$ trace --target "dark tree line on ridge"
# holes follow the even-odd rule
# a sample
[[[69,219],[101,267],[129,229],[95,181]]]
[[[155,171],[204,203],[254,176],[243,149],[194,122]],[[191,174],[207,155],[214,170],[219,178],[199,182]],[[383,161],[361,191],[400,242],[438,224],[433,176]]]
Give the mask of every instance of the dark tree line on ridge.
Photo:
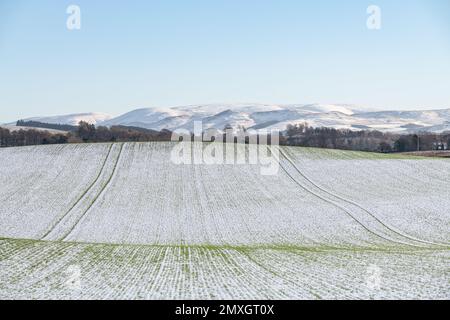
[[[63,133],[52,133],[49,131],[37,130],[33,129],[25,130],[9,130],[9,129],[0,127],[0,147],[10,147],[21,146],[34,145],[57,144],[61,144],[68,143],[68,136]]]
[[[355,131],[322,127],[323,128],[313,128],[306,124],[289,125],[286,131],[279,139],[281,145],[313,147],[362,151],[381,152],[385,153],[438,150],[445,150],[450,148],[450,132],[438,134],[423,132],[415,134],[396,134],[365,130]],[[115,126],[109,127],[97,126],[81,121],[78,126],[48,124],[34,121],[18,121],[16,125],[60,130],[65,129],[65,133],[55,132],[33,129],[10,130],[6,128],[0,128],[0,147],[24,146],[29,145],[74,143],[103,142],[134,142],[157,141],[170,141],[173,133],[167,130],[158,131],[136,127],[122,126]],[[239,129],[245,131],[244,127]]]
[[[387,153],[394,152],[426,151],[431,150],[447,150],[450,146],[450,132],[439,134],[424,132],[413,134],[406,134],[384,133],[377,131],[362,130],[360,131],[353,131],[345,129],[321,128],[315,128],[311,127],[306,124],[298,124],[297,126],[289,125],[286,132],[286,137],[285,141],[287,145],[349,150],[379,152]]]
[[[41,128],[51,129],[55,130],[66,131],[76,131],[78,128],[78,126],[71,125],[65,124],[59,124],[45,123],[37,121],[30,121],[18,120],[16,124],[16,126],[22,127]]]
[[[121,126],[104,127],[100,126],[98,127],[85,122],[80,122],[78,126],[72,126],[75,128],[68,132],[56,132],[34,129],[26,129],[12,130],[0,127],[0,147],[7,147],[35,145],[74,143],[95,142],[133,142],[156,141],[170,141],[172,133],[166,130],[161,131],[157,131],[140,128]],[[44,123],[40,123],[39,128],[56,129],[60,130],[64,127],[53,126],[51,127]]]
[[[101,126],[97,127],[94,125],[82,121],[75,132],[70,137],[69,142],[135,142],[158,141],[171,141],[172,132],[167,130],[157,131],[143,128],[124,126],[115,126],[109,127]]]

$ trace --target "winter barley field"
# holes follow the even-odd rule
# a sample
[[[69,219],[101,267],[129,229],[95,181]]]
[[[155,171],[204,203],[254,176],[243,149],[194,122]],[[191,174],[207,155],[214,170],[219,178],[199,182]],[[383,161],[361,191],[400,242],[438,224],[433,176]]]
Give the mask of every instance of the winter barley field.
[[[305,148],[277,147],[279,167],[278,175],[261,176],[259,165],[244,164],[226,165],[176,165],[169,160],[174,143],[149,143],[82,144],[8,148],[0,149],[0,299],[335,299],[450,299],[450,159],[425,158]],[[246,152],[244,145],[236,152]]]

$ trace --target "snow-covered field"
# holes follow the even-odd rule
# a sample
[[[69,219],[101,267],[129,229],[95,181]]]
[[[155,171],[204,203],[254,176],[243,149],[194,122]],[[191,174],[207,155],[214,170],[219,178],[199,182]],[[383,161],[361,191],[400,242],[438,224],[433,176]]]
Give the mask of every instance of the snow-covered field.
[[[281,147],[279,155],[280,171],[274,176],[261,175],[259,165],[176,165],[169,160],[174,143],[148,143],[57,145],[0,149],[0,298],[83,298],[176,299],[191,298],[242,299],[405,298],[450,298],[450,160],[314,149]]]

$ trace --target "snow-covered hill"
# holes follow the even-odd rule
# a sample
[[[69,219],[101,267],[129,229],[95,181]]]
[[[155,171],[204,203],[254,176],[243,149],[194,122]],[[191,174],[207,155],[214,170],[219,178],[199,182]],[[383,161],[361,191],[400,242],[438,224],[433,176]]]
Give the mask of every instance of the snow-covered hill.
[[[220,105],[200,105],[169,108],[150,108],[134,110],[115,118],[103,122],[102,125],[122,125],[137,126],[157,130],[166,129],[173,130],[181,127],[192,131],[195,121],[202,121],[203,128],[210,128],[223,129],[227,124],[234,127],[243,126],[247,128],[261,128],[285,130],[288,125],[306,122],[311,126],[320,127],[329,127],[354,130],[367,129],[379,130],[385,132],[400,132],[404,133],[422,130],[438,132],[450,130],[450,109],[428,111],[384,111],[370,112],[363,108],[346,105],[326,105],[318,104],[296,105],[281,105],[247,104],[229,105],[224,104]]]
[[[108,126],[117,125],[133,126],[156,130],[168,129],[173,130],[180,128],[193,130],[195,121],[201,121],[204,129],[211,128],[222,129],[228,125],[235,127],[242,126],[248,128],[285,130],[289,124],[294,124],[307,122],[311,126],[354,130],[369,129],[390,132],[406,133],[420,131],[442,132],[450,130],[450,109],[413,111],[369,111],[364,108],[346,105],[305,104],[291,105],[251,104],[210,104],[208,105],[195,105],[167,108],[140,108],[116,117],[112,117],[106,114],[96,113],[78,114],[50,117],[40,117],[25,119],[51,123],[76,124],[82,120],[95,124]]]
[[[64,115],[43,117],[35,117],[23,119],[20,120],[31,121],[36,121],[46,123],[56,124],[60,124],[77,125],[80,121],[84,121],[93,124],[98,124],[112,118],[110,115],[103,113],[89,112],[91,113],[84,113]],[[13,125],[16,123],[11,123],[9,124]]]
[[[46,128],[31,127],[27,127],[12,125],[0,125],[0,128],[7,129],[12,132],[14,131],[25,130],[33,130],[49,132],[55,134],[63,134],[68,133],[65,131],[52,129]]]
[[[211,128],[222,129],[229,124],[233,127],[243,126],[247,128],[267,128],[285,130],[287,125],[304,122],[308,119],[319,118],[329,114],[338,113],[344,116],[351,116],[356,112],[347,106],[335,105],[320,105],[316,104],[304,105],[279,105],[257,104],[218,104],[216,105],[196,105],[168,108],[149,108],[133,110],[125,114],[102,123],[104,125],[122,125],[137,126],[157,130],[166,129],[173,130],[179,128],[183,128],[192,130],[195,121],[201,121],[204,128]]]

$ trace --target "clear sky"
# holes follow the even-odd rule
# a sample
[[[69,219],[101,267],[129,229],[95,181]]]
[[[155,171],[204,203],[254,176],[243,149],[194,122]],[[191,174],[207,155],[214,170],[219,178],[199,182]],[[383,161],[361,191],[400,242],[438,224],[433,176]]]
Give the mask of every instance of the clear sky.
[[[387,109],[450,108],[450,0],[348,0],[344,1],[258,0],[150,0],[144,1],[94,0],[42,0],[38,1],[0,0],[0,123],[26,117],[94,111],[117,115],[138,107],[169,106],[210,103],[256,102],[267,103],[345,103]],[[70,31],[66,28],[67,6],[77,4],[81,10],[81,29]],[[381,7],[381,30],[368,30],[366,8],[372,4]]]

